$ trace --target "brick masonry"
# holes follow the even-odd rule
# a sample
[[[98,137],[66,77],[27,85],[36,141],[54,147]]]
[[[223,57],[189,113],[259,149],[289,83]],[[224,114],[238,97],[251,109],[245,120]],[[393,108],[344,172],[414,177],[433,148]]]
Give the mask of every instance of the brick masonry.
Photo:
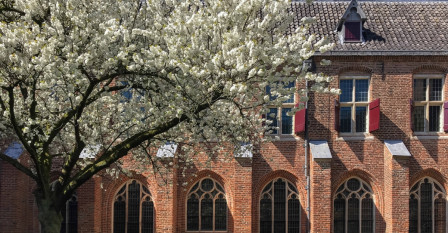
[[[312,93],[309,105],[309,135],[311,140],[328,140],[333,159],[325,161],[311,161],[310,167],[311,183],[311,213],[310,220],[311,232],[332,232],[333,195],[339,186],[351,177],[358,177],[371,186],[374,194],[375,212],[375,232],[408,232],[408,203],[410,187],[424,177],[435,178],[447,191],[448,159],[448,134],[417,135],[411,131],[409,117],[409,101],[412,97],[412,82],[414,74],[443,74],[446,79],[448,68],[448,57],[440,56],[332,56],[332,66],[321,67],[318,62],[325,57],[315,57],[316,71],[328,73],[335,78],[330,87],[338,87],[338,77],[342,75],[368,75],[370,79],[369,100],[381,99],[380,129],[362,137],[343,137],[334,130],[334,100],[339,97]],[[259,232],[259,204],[261,191],[273,178],[281,177],[286,179],[297,186],[302,206],[301,215],[301,232],[306,232],[306,200],[307,194],[304,170],[305,161],[304,134],[293,138],[288,138],[272,143],[267,143],[257,150],[252,159],[234,159],[229,162],[214,161],[208,167],[198,163],[186,172],[184,177],[179,169],[164,177],[154,176],[149,173],[135,177],[149,188],[155,203],[155,232],[186,232],[186,195],[195,182],[205,177],[211,177],[220,183],[225,189],[228,206],[228,232]],[[31,232],[38,232],[37,213],[32,194],[34,183],[5,162],[0,162],[0,232],[16,233]],[[128,178],[113,180],[107,177],[97,177],[82,186],[77,192],[79,203],[79,232],[112,232],[112,208],[114,195]],[[383,140],[402,140],[412,155],[409,159],[398,158],[390,155],[384,144]],[[448,99],[448,87],[445,79],[444,90],[444,100]],[[3,151],[9,142],[1,142],[0,147]],[[172,159],[164,162],[179,163]],[[206,154],[198,154],[201,159]]]

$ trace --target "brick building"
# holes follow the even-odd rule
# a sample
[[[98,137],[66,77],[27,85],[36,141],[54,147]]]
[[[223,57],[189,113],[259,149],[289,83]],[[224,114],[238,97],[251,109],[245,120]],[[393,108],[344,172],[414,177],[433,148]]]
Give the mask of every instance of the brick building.
[[[334,50],[323,55],[318,54],[308,63],[313,71],[326,73],[335,78],[329,86],[342,89],[341,96],[310,94],[307,111],[298,112],[294,118],[285,114],[297,100],[286,101],[282,108],[272,108],[270,112],[280,119],[274,123],[280,128],[272,133],[277,134],[281,140],[236,155],[231,162],[214,161],[208,167],[198,163],[184,174],[177,170],[162,178],[148,174],[136,177],[114,180],[98,177],[83,185],[67,204],[66,219],[62,232],[269,232],[338,232],[368,232],[446,232],[448,175],[448,94],[446,80],[448,69],[448,2],[440,1],[412,2],[318,1],[309,5],[302,2],[292,3],[292,10],[297,16],[296,25],[303,16],[316,16],[317,24],[310,30],[319,35],[328,35],[337,44]],[[32,197],[33,183],[4,162],[0,161],[0,232],[38,232],[37,211]],[[23,150],[13,142],[4,142],[0,149],[11,156],[19,156]],[[172,155],[177,146],[168,145],[159,150],[158,156],[164,156],[166,163],[178,161]],[[332,60],[331,66],[320,66],[322,59]]]

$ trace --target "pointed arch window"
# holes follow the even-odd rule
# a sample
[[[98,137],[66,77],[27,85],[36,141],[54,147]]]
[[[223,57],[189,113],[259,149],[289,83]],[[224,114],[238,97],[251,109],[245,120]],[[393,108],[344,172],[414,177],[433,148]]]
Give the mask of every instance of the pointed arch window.
[[[227,231],[227,204],[224,190],[221,185],[214,180],[209,178],[205,178],[197,182],[192,188],[188,194],[187,204],[187,231],[200,232],[212,232]]]
[[[341,185],[336,192],[334,202],[334,221],[333,223],[334,233],[374,233],[374,205],[372,189],[363,181],[357,178],[351,178]]]
[[[154,206],[151,194],[146,187],[135,180],[131,180],[123,185],[115,196],[113,208],[113,233],[154,233]]]
[[[260,205],[260,233],[267,233],[282,232],[287,233],[298,233],[300,230],[300,214],[301,208],[297,188],[290,182],[282,178],[279,178],[272,181],[265,186],[261,194]]]
[[[61,225],[60,233],[77,233],[78,221],[78,205],[77,196],[78,195],[74,194],[72,196],[66,203],[63,207],[61,211],[62,217],[63,217],[63,221]]]
[[[434,180],[430,178],[424,178],[415,184],[410,190],[409,209],[409,233],[433,233],[446,232],[446,193],[442,186]]]

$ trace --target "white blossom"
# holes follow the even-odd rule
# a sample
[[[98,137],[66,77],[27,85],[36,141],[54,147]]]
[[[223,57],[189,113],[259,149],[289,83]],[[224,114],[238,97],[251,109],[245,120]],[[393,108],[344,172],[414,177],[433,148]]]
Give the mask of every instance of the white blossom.
[[[296,91],[302,96],[308,91],[285,87],[289,82],[309,80],[316,84],[310,90],[338,94],[340,90],[328,88],[329,78],[325,75],[302,72],[302,62],[313,56],[316,51],[325,52],[335,46],[326,38],[317,38],[308,31],[315,18],[304,18],[297,29],[288,35],[284,34],[293,21],[293,15],[287,11],[291,1],[241,0],[211,1],[191,0],[142,1],[110,0],[16,0],[11,6],[12,11],[3,13],[0,28],[0,123],[1,133],[17,138],[33,156],[66,160],[80,155],[77,146],[89,147],[100,145],[94,159],[78,162],[72,172],[81,175],[83,170],[114,152],[115,146],[121,146],[123,152],[119,157],[129,154],[135,168],[148,163],[151,148],[155,148],[169,141],[182,143],[182,159],[190,167],[197,149],[193,145],[212,140],[221,143],[236,143],[240,141],[260,141],[266,128],[260,115],[266,113],[267,105],[279,105]],[[129,143],[129,139],[137,135],[147,135],[137,144]],[[118,169],[109,169],[111,176],[118,177]],[[265,92],[268,85],[271,91],[271,97]],[[33,164],[38,168],[49,164]],[[222,144],[216,146],[216,150],[224,148]]]

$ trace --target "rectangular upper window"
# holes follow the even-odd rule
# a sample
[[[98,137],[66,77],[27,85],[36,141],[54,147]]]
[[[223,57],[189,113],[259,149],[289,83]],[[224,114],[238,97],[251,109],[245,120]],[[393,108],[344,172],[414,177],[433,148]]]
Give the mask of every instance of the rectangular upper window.
[[[412,124],[414,132],[442,132],[443,116],[443,80],[442,76],[437,77],[433,75],[429,76],[419,75],[414,77],[413,82],[413,99]]]
[[[361,77],[347,77],[341,78],[339,83],[341,91],[340,99],[339,124],[339,132],[344,133],[362,133],[367,132],[368,127],[367,125],[367,121],[369,101],[369,80],[367,76],[363,76]]]
[[[267,120],[273,121],[269,126],[271,129],[270,133],[274,135],[293,135],[294,117],[289,113],[294,107],[295,99],[292,93],[289,98],[283,101],[280,107],[273,106],[269,108],[267,115]],[[266,86],[266,92],[269,96],[271,101],[277,99],[277,95],[273,94],[270,86]],[[288,83],[279,83],[274,85],[283,85],[284,88],[295,88],[295,82],[290,82]]]

